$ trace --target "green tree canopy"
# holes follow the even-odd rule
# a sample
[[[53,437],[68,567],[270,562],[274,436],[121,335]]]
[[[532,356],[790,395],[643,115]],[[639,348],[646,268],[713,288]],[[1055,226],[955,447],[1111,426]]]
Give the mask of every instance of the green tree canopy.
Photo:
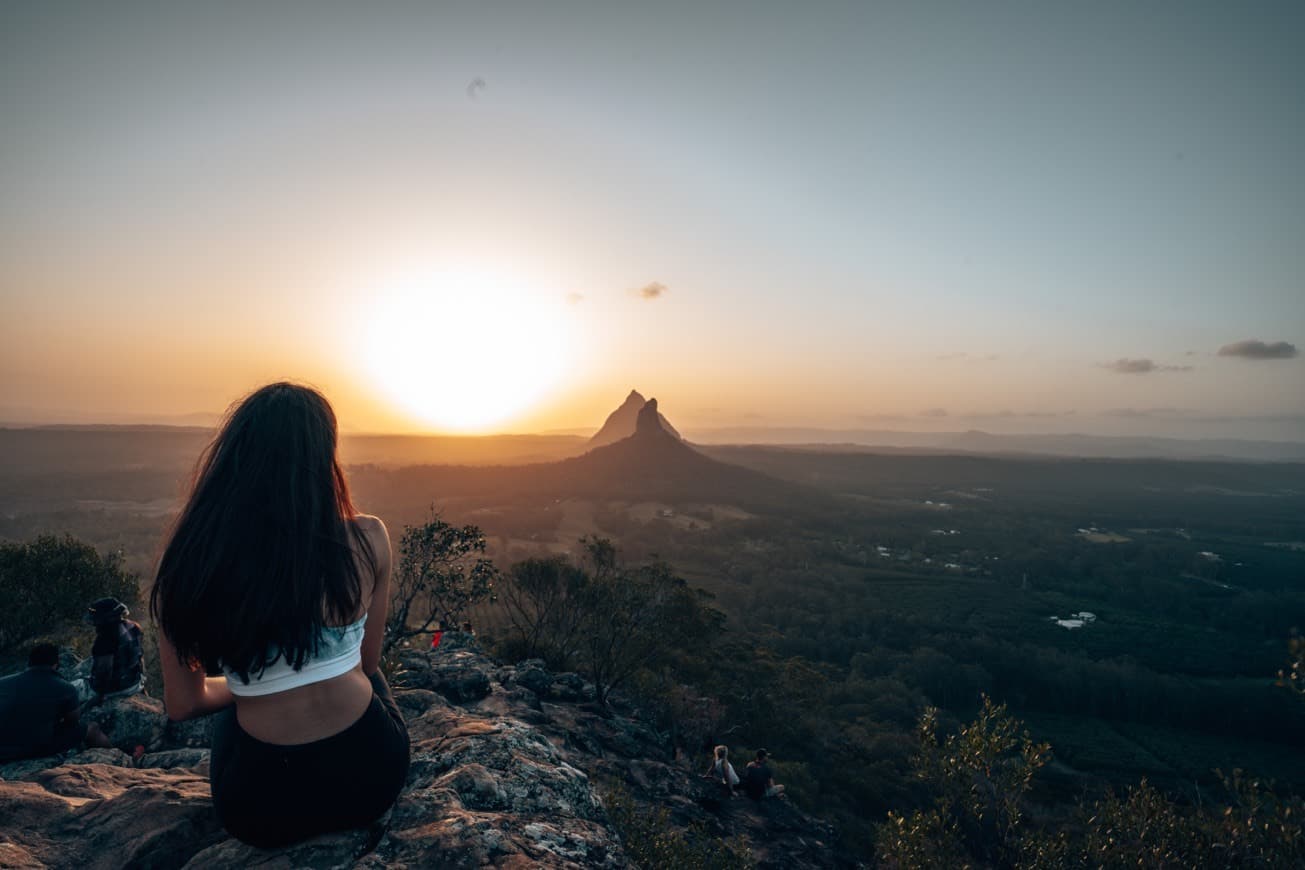
[[[110,596],[135,604],[138,591],[138,578],[124,569],[119,554],[102,555],[93,547],[70,536],[43,535],[29,542],[0,544],[0,601],[4,602],[0,623],[0,650],[11,650],[21,643],[38,635],[53,632],[80,618],[90,603],[101,597]]]
[[[383,650],[387,653],[401,641],[430,631],[443,620],[456,625],[468,609],[477,604],[494,598],[498,571],[486,555],[486,538],[481,529],[474,525],[456,526],[443,521],[436,512],[421,526],[406,526],[400,540],[398,565],[391,580],[391,596]]]

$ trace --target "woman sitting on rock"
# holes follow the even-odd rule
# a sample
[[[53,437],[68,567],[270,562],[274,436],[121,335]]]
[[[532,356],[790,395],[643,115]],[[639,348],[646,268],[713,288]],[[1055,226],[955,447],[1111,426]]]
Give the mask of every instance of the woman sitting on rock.
[[[113,597],[104,597],[89,605],[84,620],[96,628],[96,639],[92,647],[92,667],[90,685],[99,700],[139,693],[144,689],[144,674],[142,648],[142,631],[139,624],[126,618],[131,613],[125,604]]]
[[[727,795],[732,795],[734,789],[739,785],[740,780],[735,770],[728,759],[728,747],[724,745],[717,745],[714,750],[714,758],[712,766],[704,776],[708,779],[721,784]]]
[[[389,536],[380,519],[356,513],[337,455],[337,423],[330,405],[317,390],[278,382],[252,393],[235,409],[201,459],[190,494],[161,559],[150,605],[158,624],[166,710],[173,721],[215,713],[210,774],[214,806],[230,834],[255,846],[277,847],[326,832],[369,825],[393,804],[405,780],[410,757],[406,725],[378,668],[388,601],[391,554]]]

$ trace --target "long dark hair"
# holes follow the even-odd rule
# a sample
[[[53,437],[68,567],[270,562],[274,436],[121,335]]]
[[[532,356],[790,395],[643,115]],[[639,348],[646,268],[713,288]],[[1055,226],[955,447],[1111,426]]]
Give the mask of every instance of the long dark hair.
[[[216,659],[246,680],[281,656],[295,669],[316,653],[322,627],[352,621],[363,599],[357,551],[375,572],[376,557],[365,535],[352,520],[355,514],[345,476],[336,456],[337,424],[333,410],[319,391],[282,381],[256,390],[237,405],[197,463],[190,495],[175,524],[161,558],[151,594],[151,612],[183,662],[199,661],[211,668]]]

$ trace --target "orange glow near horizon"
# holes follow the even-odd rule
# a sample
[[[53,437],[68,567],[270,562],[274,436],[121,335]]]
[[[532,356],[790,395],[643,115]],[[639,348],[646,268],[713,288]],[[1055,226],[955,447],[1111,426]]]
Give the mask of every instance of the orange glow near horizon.
[[[404,414],[425,425],[458,434],[483,434],[510,424],[554,394],[573,363],[569,324],[549,295],[514,275],[473,268],[453,268],[409,275],[383,283],[370,297],[365,334],[365,367],[378,392]]]
[[[1139,3],[1104,16],[1073,9],[985,9],[961,28],[914,4],[829,4],[817,14],[787,3],[758,16],[622,3],[568,15],[547,4],[406,4],[378,15],[370,4],[331,4],[307,22],[293,4],[169,4],[169,14],[88,2],[4,4],[0,79],[0,425],[212,425],[232,402],[278,379],[316,385],[334,404],[342,432],[453,435],[596,431],[633,388],[653,398],[679,432],[745,439],[874,440],[878,431],[982,431],[1305,442],[1305,293],[1300,292],[1305,225],[1298,154],[1305,149],[1297,3],[1271,13],[1228,2],[1182,18],[1183,39],[1171,39],[1172,13]]]

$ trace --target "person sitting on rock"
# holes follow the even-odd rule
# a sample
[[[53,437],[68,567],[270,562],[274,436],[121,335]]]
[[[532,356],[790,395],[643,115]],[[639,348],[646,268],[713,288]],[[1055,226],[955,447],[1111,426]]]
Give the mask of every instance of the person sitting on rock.
[[[738,775],[728,759],[728,747],[724,745],[717,745],[714,750],[714,758],[712,766],[704,776],[708,779],[721,784],[727,793],[731,795],[740,782]]]
[[[445,633],[449,631],[446,620],[440,620],[438,627],[433,633],[430,648],[432,651],[439,647]]]
[[[58,673],[59,655],[57,646],[43,642],[30,650],[27,670],[0,679],[0,763],[17,760],[55,755],[81,746],[108,747],[112,744],[97,724],[80,722],[77,690]]]
[[[93,664],[89,684],[99,699],[130,695],[143,691],[144,681],[141,626],[125,617],[130,614],[127,606],[115,598],[107,597],[95,601],[87,610],[85,621],[96,627],[97,635],[92,648]]]
[[[158,623],[165,708],[172,721],[215,713],[210,765],[213,806],[226,831],[250,845],[274,849],[327,832],[369,826],[392,806],[406,781],[411,752],[406,724],[379,666],[390,591],[391,545],[384,523],[355,510],[337,453],[338,432],[335,414],[319,391],[288,383],[275,383],[253,392],[233,410],[201,459],[190,494],[166,545],[152,590],[151,610]],[[208,676],[202,662],[215,662],[221,675]]]
[[[784,786],[774,783],[771,769],[767,762],[768,754],[765,749],[759,749],[756,753],[755,760],[747,764],[743,777],[743,788],[746,794],[755,800],[783,795]]]

